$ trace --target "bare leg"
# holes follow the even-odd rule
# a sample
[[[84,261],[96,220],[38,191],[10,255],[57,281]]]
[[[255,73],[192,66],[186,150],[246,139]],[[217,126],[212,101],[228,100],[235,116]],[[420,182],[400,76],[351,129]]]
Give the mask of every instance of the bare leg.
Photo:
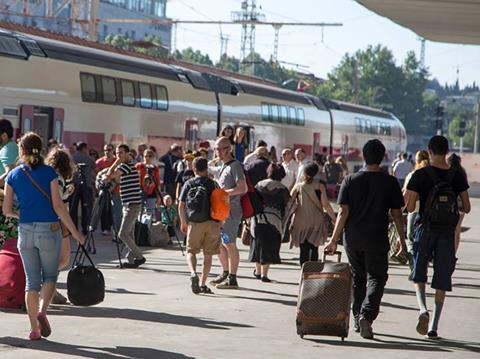
[[[261,275],[261,264],[257,262],[256,264],[255,262],[255,274],[257,275]]]
[[[268,273],[270,265],[271,264],[265,264],[261,265],[261,273],[262,277],[268,277]]]
[[[226,245],[228,254],[229,266],[229,270],[230,274],[236,275],[237,273],[238,268],[239,264],[239,252],[237,247],[235,243],[230,243]]]
[[[455,229],[455,252],[456,254],[460,243],[461,227],[465,214],[466,213],[460,212],[460,215],[459,220]]]
[[[41,312],[46,312],[53,296],[55,292],[55,283],[51,282],[47,282],[42,285],[41,293],[40,291],[41,301]]]
[[[207,279],[211,269],[212,263],[212,255],[205,255],[204,253],[204,258],[202,271],[201,280],[201,286],[205,286],[206,284]]]
[[[192,253],[187,253],[187,262],[192,276],[196,275],[196,271],[197,261],[196,254]]]
[[[220,248],[220,253],[218,256],[219,259],[223,269],[223,271],[229,272],[229,257],[226,246],[226,245],[221,244],[223,245]]]
[[[39,292],[35,291],[27,291],[25,295],[26,306],[31,328],[31,331],[37,331],[38,329],[37,313],[39,312]]]

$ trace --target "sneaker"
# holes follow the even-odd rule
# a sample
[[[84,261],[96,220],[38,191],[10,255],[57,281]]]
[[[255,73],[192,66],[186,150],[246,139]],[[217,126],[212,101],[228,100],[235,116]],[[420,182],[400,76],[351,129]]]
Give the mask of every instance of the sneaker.
[[[431,330],[430,332],[429,330],[426,336],[427,339],[440,339],[440,337],[438,335],[437,331]]]
[[[266,276],[262,276],[264,277],[261,277],[261,281],[267,283],[273,282]]]
[[[67,298],[61,294],[61,293],[56,290],[54,295],[51,301],[51,304],[55,304],[62,305],[67,304]]]
[[[256,273],[256,269],[254,269],[253,274],[254,277],[259,280],[262,278],[261,275]]]
[[[51,329],[47,316],[45,312],[39,312],[37,315],[37,319],[39,324],[39,328],[41,336],[46,337],[48,337],[51,333]]]
[[[210,284],[215,286],[223,282],[228,278],[229,274],[228,272],[224,272],[213,279],[211,282],[210,280]]]
[[[29,336],[29,340],[35,341],[36,340],[40,340],[41,338],[41,334],[39,329],[35,330],[37,331],[30,331]]]
[[[416,330],[420,335],[427,335],[428,329],[429,317],[429,313],[427,312],[423,312],[419,315],[417,323]]]
[[[214,294],[212,290],[207,286],[206,285],[204,286],[200,286],[200,293],[205,294]]]
[[[195,294],[199,294],[201,291],[201,289],[199,285],[199,277],[196,275],[192,276],[191,275],[190,281],[191,279],[191,288],[193,293]]]
[[[365,339],[372,339],[374,338],[372,326],[371,322],[366,319],[367,318],[362,317],[359,319],[359,323],[360,335]]]
[[[360,332],[359,320],[358,318],[354,318],[354,331],[358,333]]]
[[[140,258],[142,259],[134,259],[134,261],[133,263],[129,263],[129,262],[123,264],[123,267],[126,268],[138,268],[138,267],[146,262],[146,258],[144,257]]]
[[[238,283],[236,277],[229,276],[226,281],[216,286],[217,289],[238,289]]]

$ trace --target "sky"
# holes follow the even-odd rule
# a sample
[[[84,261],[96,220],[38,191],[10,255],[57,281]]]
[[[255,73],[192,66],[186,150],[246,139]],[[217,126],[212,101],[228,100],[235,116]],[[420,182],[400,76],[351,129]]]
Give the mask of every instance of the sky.
[[[324,27],[322,40],[322,29],[318,27],[285,26],[280,29],[278,58],[287,68],[296,68],[296,65],[289,65],[284,62],[302,65],[301,70],[312,73],[323,78],[337,66],[345,53],[353,53],[370,45],[382,44],[392,50],[398,65],[404,60],[408,51],[414,51],[419,59],[421,43],[415,33],[379,15],[368,10],[353,0],[256,0],[259,11],[264,13],[267,21],[343,23],[343,27]],[[480,83],[480,46],[441,43],[426,41],[426,65],[432,78],[436,78],[442,83],[454,84],[458,77],[461,88],[473,82]],[[220,57],[220,31],[229,37],[227,52],[229,56],[240,57],[241,25],[206,25],[178,24],[177,29],[177,49],[182,49],[190,46],[208,54],[215,63]],[[231,20],[231,11],[240,11],[241,0],[169,0],[167,4],[167,17],[179,20]],[[273,52],[274,30],[272,26],[256,26],[256,51],[268,60]]]

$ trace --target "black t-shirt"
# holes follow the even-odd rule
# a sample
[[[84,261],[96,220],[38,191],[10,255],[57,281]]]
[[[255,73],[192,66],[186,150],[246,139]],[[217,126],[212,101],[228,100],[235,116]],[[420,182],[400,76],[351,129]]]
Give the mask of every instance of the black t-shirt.
[[[376,250],[387,251],[389,247],[388,233],[389,217],[389,210],[403,208],[404,202],[400,187],[397,180],[392,176],[380,171],[376,172],[362,171],[346,177],[342,183],[338,198],[338,205],[349,205],[349,214],[345,228],[345,244],[349,249],[358,250]]]
[[[190,189],[195,187],[198,186],[204,186],[206,189],[208,194],[208,198],[210,198],[212,193],[216,187],[215,182],[211,179],[207,177],[199,176],[197,176],[186,181],[184,185],[180,194],[180,201],[182,202],[186,202],[187,196]]]
[[[178,173],[175,183],[180,183],[181,187],[182,186],[190,179],[195,177],[193,170],[189,170],[187,169]]]
[[[414,171],[407,185],[407,189],[418,193],[420,202],[419,216],[422,216],[427,198],[430,191],[434,185],[434,181],[428,173],[426,167]],[[469,187],[466,177],[461,173],[463,172],[457,170],[451,182],[452,188],[457,195],[462,192],[466,191]],[[445,179],[449,171],[446,169],[442,169],[432,166],[428,166],[434,169],[440,179]]]
[[[247,166],[246,171],[251,181],[253,186],[254,186],[259,182],[267,178],[267,169],[270,165],[270,161],[267,159],[262,157],[254,161],[249,165]]]

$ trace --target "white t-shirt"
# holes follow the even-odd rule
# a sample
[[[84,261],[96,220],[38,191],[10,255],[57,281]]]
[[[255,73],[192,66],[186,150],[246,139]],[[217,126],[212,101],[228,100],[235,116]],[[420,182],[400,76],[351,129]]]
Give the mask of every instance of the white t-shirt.
[[[310,161],[305,158],[305,159],[301,161],[298,165],[298,170],[296,179],[296,183],[301,183],[299,182],[303,181],[304,171],[305,167]]]
[[[245,165],[248,165],[254,162],[257,158],[257,156],[255,152],[253,152],[249,154],[244,158],[243,164]]]
[[[283,168],[284,168],[286,175],[281,181],[282,184],[290,190],[296,182],[297,175],[299,167],[297,162],[295,160],[291,160],[289,163],[283,162],[282,163]]]
[[[406,159],[402,159],[395,164],[395,166],[393,170],[394,176],[401,180],[404,180],[411,171],[412,171],[413,167],[411,163],[407,160]]]

